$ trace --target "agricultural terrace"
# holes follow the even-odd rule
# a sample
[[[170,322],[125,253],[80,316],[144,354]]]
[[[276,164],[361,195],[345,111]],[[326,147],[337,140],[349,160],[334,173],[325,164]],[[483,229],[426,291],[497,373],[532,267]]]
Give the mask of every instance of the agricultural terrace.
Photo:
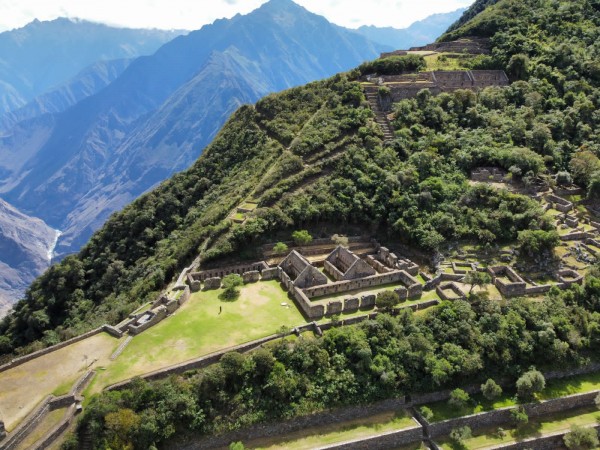
[[[57,395],[66,394],[74,383],[83,375],[88,368],[107,365],[111,354],[118,345],[118,341],[105,333],[101,333],[58,350],[39,357],[13,368],[0,373],[0,412],[8,431],[12,430],[17,424],[47,396],[53,393]]]

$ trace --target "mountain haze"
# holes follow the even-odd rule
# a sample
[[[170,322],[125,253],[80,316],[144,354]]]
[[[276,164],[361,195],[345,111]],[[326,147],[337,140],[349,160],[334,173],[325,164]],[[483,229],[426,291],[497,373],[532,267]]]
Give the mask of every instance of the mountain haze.
[[[22,28],[0,33],[0,113],[7,112],[23,106],[48,90],[62,84],[76,75],[85,68],[100,61],[134,58],[146,54],[152,53],[163,44],[183,33],[179,31],[121,29],[82,20],[60,18],[55,20],[41,22],[36,20]]]
[[[408,49],[415,46],[421,46],[433,42],[464,14],[466,8],[462,8],[451,12],[434,14],[412,24],[408,28],[402,29],[398,29],[391,27],[362,26],[355,30],[358,33],[377,43],[390,46],[396,49]]]
[[[375,57],[387,47],[375,45],[363,37],[335,26],[288,0],[273,0],[250,14],[217,21],[185,36],[180,36],[162,47],[152,56],[138,58],[113,82],[95,95],[85,99],[61,114],[35,119],[38,123],[18,124],[13,132],[0,140],[0,152],[9,154],[18,152],[21,156],[16,166],[1,163],[4,181],[0,186],[2,197],[21,209],[64,231],[56,251],[62,255],[75,251],[110,214],[173,173],[188,166],[211,140],[230,113],[243,103],[255,101],[265,94],[328,76]],[[27,143],[26,152],[14,144]]]

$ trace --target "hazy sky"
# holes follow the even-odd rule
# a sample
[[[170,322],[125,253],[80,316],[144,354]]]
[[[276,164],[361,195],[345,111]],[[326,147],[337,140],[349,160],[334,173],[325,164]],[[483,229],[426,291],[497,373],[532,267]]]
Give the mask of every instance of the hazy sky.
[[[267,1],[265,0],[0,0],[0,31],[21,27],[36,18],[40,20],[49,20],[60,16],[85,19],[119,26],[153,28],[194,30],[218,18],[231,17],[237,13],[246,14]],[[389,26],[403,28],[418,20],[435,13],[452,11],[471,4],[474,0],[294,0],[299,4],[314,12],[324,16],[334,23],[353,28],[363,25]]]

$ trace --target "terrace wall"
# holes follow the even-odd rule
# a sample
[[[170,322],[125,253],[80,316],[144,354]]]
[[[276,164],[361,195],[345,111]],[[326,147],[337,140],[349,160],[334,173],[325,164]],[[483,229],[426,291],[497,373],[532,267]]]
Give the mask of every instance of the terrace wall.
[[[199,272],[192,272],[187,274],[188,283],[190,284],[196,280],[202,282],[209,278],[213,278],[217,277],[221,278],[229,274],[236,274],[243,275],[244,272],[255,271],[261,271],[270,268],[264,261],[260,261],[251,263],[206,270]]]

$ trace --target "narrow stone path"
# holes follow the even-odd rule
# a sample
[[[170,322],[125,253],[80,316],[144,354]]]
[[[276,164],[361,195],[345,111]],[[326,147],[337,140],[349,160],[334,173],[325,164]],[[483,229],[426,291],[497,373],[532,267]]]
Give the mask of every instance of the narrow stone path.
[[[378,87],[376,86],[365,86],[364,91],[367,99],[372,109],[375,114],[375,120],[380,126],[383,132],[384,136],[384,141],[390,141],[394,139],[394,134],[390,123],[386,113],[381,109],[379,102]]]
[[[118,347],[115,351],[110,357],[111,361],[116,359],[124,350],[129,343],[130,343],[133,338],[133,336],[128,336]]]

